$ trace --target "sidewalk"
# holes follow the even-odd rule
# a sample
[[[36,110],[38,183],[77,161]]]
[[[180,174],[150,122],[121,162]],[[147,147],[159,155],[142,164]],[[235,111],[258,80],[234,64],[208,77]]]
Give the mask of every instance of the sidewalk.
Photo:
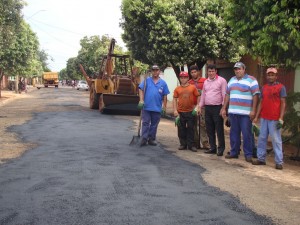
[[[7,90],[1,90],[0,106],[1,106],[13,100],[18,97],[22,97],[20,96],[25,95],[29,92],[30,92],[36,89],[37,88],[30,86],[32,85],[27,85],[27,93],[25,93],[24,91],[20,93],[16,93],[15,91]]]

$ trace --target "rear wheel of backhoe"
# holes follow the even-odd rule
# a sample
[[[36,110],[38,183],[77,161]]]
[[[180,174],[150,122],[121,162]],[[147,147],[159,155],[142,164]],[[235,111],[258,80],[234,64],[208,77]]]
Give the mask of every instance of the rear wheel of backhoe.
[[[98,109],[99,107],[99,98],[100,94],[97,94],[95,88],[94,84],[93,83],[90,89],[90,109]]]

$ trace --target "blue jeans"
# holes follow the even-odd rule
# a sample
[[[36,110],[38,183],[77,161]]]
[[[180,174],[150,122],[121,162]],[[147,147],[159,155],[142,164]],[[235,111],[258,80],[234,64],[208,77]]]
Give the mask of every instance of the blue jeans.
[[[243,149],[245,157],[252,157],[253,151],[253,144],[254,140],[253,135],[251,130],[252,126],[252,123],[249,116],[247,115],[229,114],[229,118],[231,123],[230,134],[230,142],[231,148],[230,155],[235,156],[237,156],[239,152],[241,144],[241,134],[242,132],[243,140]]]
[[[271,138],[275,156],[275,163],[278,164],[283,164],[282,142],[280,129],[277,129],[276,126],[278,122],[278,121],[273,120],[269,120],[261,118],[260,121],[261,126],[260,127],[260,134],[258,139],[258,143],[257,152],[258,160],[264,162],[266,159],[266,149],[268,136],[269,134]]]
[[[156,112],[144,110],[142,110],[142,135],[141,135],[143,139],[150,140],[148,139],[155,140],[156,138],[157,128],[160,121],[161,115],[161,113],[160,112]]]

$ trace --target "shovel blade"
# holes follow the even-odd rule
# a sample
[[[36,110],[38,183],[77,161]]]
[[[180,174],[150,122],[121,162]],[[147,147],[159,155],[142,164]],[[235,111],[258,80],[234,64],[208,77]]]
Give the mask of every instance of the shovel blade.
[[[129,145],[139,145],[140,143],[140,138],[142,137],[138,136],[133,136],[133,137]]]

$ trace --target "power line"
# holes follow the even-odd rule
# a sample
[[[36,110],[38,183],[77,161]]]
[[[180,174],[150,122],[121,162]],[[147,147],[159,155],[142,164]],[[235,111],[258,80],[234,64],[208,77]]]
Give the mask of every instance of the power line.
[[[68,30],[64,28],[59,27],[45,23],[35,19],[29,19],[31,20],[45,25],[50,27],[62,30],[66,32],[67,32],[78,35],[82,36],[86,36],[85,35],[80,33]]]

